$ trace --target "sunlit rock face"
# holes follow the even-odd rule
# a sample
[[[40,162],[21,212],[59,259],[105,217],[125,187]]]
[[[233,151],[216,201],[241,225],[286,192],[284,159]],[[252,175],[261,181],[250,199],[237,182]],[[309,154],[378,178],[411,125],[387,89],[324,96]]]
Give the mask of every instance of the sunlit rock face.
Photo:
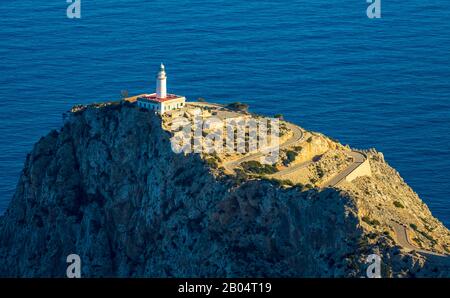
[[[80,255],[82,276],[158,277],[292,277],[365,276],[367,265],[365,261],[369,254],[376,253],[383,258],[382,275],[387,276],[441,276],[447,274],[444,270],[436,270],[436,263],[429,263],[423,255],[408,253],[399,248],[391,237],[383,237],[382,230],[391,232],[382,216],[371,209],[374,202],[382,201],[374,189],[383,188],[386,175],[398,175],[395,171],[384,173],[385,162],[375,152],[371,161],[379,172],[373,177],[359,178],[350,186],[341,190],[330,189],[301,191],[297,188],[283,188],[268,181],[252,180],[237,183],[232,177],[216,175],[197,154],[176,154],[171,150],[169,133],[162,129],[160,116],[128,105],[92,107],[73,113],[60,131],[53,131],[39,141],[27,157],[15,194],[7,211],[0,219],[0,276],[45,277],[65,277],[67,266],[66,257],[72,253]],[[429,212],[421,212],[432,222],[436,222],[436,228],[445,238],[435,240],[448,242],[448,231],[435,220]],[[380,222],[382,229],[371,227],[360,219],[368,213]],[[423,206],[419,198],[412,195],[410,207]],[[408,186],[400,181],[394,180],[399,185],[395,191]],[[382,195],[387,201],[392,194],[387,190]],[[368,185],[365,195],[360,190]],[[440,241],[436,247],[444,247]]]

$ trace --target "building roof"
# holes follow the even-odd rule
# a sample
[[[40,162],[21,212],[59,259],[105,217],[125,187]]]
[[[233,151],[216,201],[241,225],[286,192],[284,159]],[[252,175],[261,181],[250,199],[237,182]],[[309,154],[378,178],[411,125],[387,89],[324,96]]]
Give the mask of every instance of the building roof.
[[[166,94],[168,95],[164,98],[158,98],[156,93],[152,93],[154,94],[146,94],[141,96],[136,99],[139,101],[149,101],[157,103],[160,103],[176,99],[184,98],[185,97],[173,94]]]

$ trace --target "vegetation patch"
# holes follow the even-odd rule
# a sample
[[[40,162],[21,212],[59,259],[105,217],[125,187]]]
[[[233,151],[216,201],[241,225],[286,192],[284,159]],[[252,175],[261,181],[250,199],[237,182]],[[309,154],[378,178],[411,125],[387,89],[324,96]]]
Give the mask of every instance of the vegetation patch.
[[[323,178],[325,174],[323,169],[319,166],[316,167],[317,174],[319,178],[320,179],[322,179]]]
[[[398,201],[394,201],[393,203],[395,207],[400,208],[404,208],[403,204]]]
[[[363,216],[362,219],[362,221],[372,226],[376,226],[380,225],[380,222],[377,220],[376,219],[372,220],[367,216]]]
[[[423,231],[418,231],[420,234],[432,243],[432,245],[436,244],[437,242],[432,236]]]
[[[280,186],[286,186],[286,185],[290,186],[294,186],[295,184],[290,180],[285,179],[283,180],[263,176],[261,179],[269,182],[279,187]]]
[[[244,112],[248,111],[249,106],[246,104],[238,102],[233,102],[235,103],[231,103],[226,107],[232,110],[240,111],[244,111]]]
[[[275,113],[274,118],[279,118],[277,119],[283,120],[283,115],[281,114],[276,114]]]
[[[217,159],[210,157],[212,158],[207,158],[206,161],[207,165],[212,168],[215,169],[219,168],[218,167],[218,164],[216,160]]]
[[[306,191],[314,188],[315,187],[311,184],[309,183],[305,185],[304,185],[302,189],[302,191]]]
[[[393,241],[394,241],[394,240],[391,235],[389,231],[384,231],[383,234],[385,237]]]
[[[421,248],[422,246],[422,242],[419,238],[415,237],[412,239],[412,240],[416,242]]]
[[[372,240],[377,238],[377,233],[371,232],[367,234],[367,237]]]
[[[271,165],[265,164],[264,165],[257,161],[246,161],[248,162],[243,162],[241,165],[244,170],[251,173],[263,175],[264,174],[273,174],[277,172],[278,171],[275,166]]]
[[[299,154],[295,151],[290,150],[286,152],[286,158],[283,162],[284,165],[286,166],[293,162],[297,156]]]
[[[243,170],[239,169],[235,169],[235,174],[237,174],[233,177],[232,175],[232,181],[236,184],[238,185],[245,182],[248,178],[248,176]]]
[[[291,180],[285,179],[281,180],[279,180],[280,184],[283,185],[294,186],[294,184]]]

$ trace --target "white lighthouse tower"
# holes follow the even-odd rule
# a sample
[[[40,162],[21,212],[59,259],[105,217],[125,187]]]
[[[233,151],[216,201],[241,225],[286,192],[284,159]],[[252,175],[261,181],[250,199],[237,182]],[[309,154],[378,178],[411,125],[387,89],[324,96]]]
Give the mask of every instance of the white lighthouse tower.
[[[157,75],[157,79],[156,90],[157,98],[159,98],[163,99],[167,97],[167,78],[164,64],[161,63],[160,68],[160,70]]]
[[[179,109],[185,106],[186,97],[174,94],[167,94],[167,78],[165,70],[164,64],[161,63],[159,71],[157,75],[156,86],[156,93],[148,94],[144,94],[137,97],[137,104],[139,107],[154,111],[158,113],[163,114],[170,111]]]

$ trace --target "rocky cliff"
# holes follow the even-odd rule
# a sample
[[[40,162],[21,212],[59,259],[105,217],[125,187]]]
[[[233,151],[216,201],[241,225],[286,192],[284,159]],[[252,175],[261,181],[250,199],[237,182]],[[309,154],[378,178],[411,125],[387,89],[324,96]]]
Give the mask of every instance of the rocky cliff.
[[[382,275],[387,277],[418,276],[450,276],[443,257],[435,257],[402,248],[396,240],[395,230],[389,225],[392,218],[412,227],[419,246],[445,255],[449,248],[450,232],[430,212],[417,196],[376,151],[368,153],[374,177],[360,177],[338,189],[301,189],[297,187],[283,187],[269,180],[254,180],[238,181],[232,177],[215,173],[198,154],[175,154],[171,149],[169,133],[161,128],[161,120],[157,115],[126,104],[91,107],[75,112],[59,131],[53,131],[38,142],[28,156],[14,196],[7,211],[0,219],[0,276],[66,276],[66,256],[77,253],[82,259],[82,276],[213,277],[288,277],[365,276],[367,255],[377,253],[382,257]]]

